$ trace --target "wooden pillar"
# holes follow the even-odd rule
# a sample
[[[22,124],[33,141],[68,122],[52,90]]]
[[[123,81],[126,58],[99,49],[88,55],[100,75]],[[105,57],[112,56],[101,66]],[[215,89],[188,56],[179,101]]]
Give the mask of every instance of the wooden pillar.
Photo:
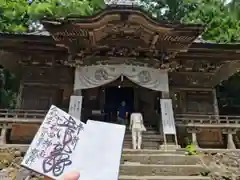
[[[161,93],[162,99],[169,99],[170,97],[169,92],[164,91]]]
[[[76,90],[74,90],[73,95],[80,96],[82,96],[82,90],[80,89]]]
[[[23,81],[20,81],[19,92],[18,93],[16,105],[16,109],[20,109],[22,105],[22,98],[23,90],[24,86]]]
[[[213,91],[213,103],[214,113],[215,115],[219,115],[219,111],[218,102],[217,98],[216,89],[213,89],[212,93]]]
[[[133,87],[134,89],[134,107],[135,111],[138,111],[139,109],[139,104],[138,106],[139,102],[138,104],[139,98],[138,92],[139,88],[137,87]]]

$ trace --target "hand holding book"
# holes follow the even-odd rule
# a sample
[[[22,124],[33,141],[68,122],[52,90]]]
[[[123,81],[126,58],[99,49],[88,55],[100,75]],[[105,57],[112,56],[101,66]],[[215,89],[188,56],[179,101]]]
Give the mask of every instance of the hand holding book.
[[[22,161],[21,165],[28,169],[32,170],[52,179],[57,180],[78,180],[80,174],[70,173],[74,171],[81,173],[81,180],[103,180],[107,179],[112,180],[117,180],[118,176],[121,156],[123,142],[126,126],[90,120],[88,120],[86,124],[77,119],[65,112],[55,106],[51,106],[51,107],[41,125]]]

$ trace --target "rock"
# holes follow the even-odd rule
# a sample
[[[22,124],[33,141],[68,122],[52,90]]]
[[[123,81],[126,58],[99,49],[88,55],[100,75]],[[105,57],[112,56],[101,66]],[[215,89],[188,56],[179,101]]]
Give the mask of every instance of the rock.
[[[31,177],[31,171],[25,168],[21,167],[18,171],[17,173],[17,177],[16,180],[24,180],[28,177]]]
[[[3,171],[0,171],[0,179],[3,180],[9,180],[8,173]]]
[[[22,155],[21,151],[18,151],[18,150],[14,152],[15,157],[21,157],[21,153]]]
[[[215,180],[237,180],[240,176],[240,152],[225,152],[223,153],[218,153],[204,154],[201,158],[202,162],[207,169],[211,172],[210,175],[211,179]]]

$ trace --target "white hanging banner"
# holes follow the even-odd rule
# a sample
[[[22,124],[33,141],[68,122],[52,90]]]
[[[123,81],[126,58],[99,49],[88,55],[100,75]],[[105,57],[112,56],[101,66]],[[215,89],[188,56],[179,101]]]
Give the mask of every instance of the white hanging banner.
[[[81,116],[82,102],[83,98],[82,96],[78,96],[72,95],[70,98],[69,111],[69,115],[73,116],[73,117],[78,119],[81,120]]]
[[[176,133],[175,120],[174,120],[172,101],[171,99],[160,99],[161,109],[162,118],[163,132],[165,134],[173,134],[175,135]]]
[[[169,90],[168,79],[168,72],[165,70],[156,69],[147,67],[143,67],[130,65],[95,65],[91,66],[76,68],[75,73],[74,91],[75,90],[82,89],[86,89],[98,87],[106,84],[112,82],[117,79],[121,76],[125,76],[126,77],[133,82],[143,87],[157,91],[164,91],[168,92]]]

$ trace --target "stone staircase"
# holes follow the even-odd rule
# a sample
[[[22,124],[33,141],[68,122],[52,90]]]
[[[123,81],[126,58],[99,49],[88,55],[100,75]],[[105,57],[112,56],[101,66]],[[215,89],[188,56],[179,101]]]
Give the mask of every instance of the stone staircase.
[[[119,180],[210,180],[210,177],[202,176],[199,174],[206,172],[197,156],[188,156],[184,155],[184,152],[176,151],[171,151],[150,150],[146,150],[136,151],[128,149],[124,149],[121,161],[120,173]]]
[[[183,151],[173,151],[149,150],[145,149],[140,151],[129,149],[124,149],[122,154],[121,163],[119,174],[119,180],[210,180],[210,177],[202,176],[201,177],[201,173],[209,172],[202,166],[200,159],[199,161],[198,156],[186,156]],[[0,169],[7,167],[4,161],[13,162],[18,162],[17,165],[21,162],[19,158],[21,155],[21,151],[5,150],[1,149],[0,154]],[[40,180],[40,178],[35,178],[35,180]],[[13,172],[17,173],[17,169]]]
[[[142,139],[142,148],[145,149],[159,149],[159,145],[162,144],[163,140],[163,136],[153,128],[148,128],[146,132],[143,132]],[[124,142],[124,148],[131,149],[132,147],[132,139],[131,130],[130,132],[127,128],[125,135]]]

